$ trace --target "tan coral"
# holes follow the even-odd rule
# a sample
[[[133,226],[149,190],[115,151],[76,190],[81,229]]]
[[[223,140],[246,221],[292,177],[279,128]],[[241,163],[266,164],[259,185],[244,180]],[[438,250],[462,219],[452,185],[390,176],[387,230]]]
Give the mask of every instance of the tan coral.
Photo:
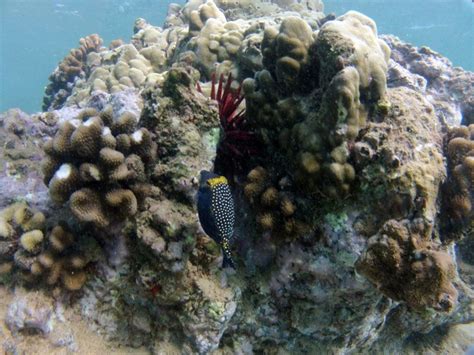
[[[56,109],[61,107],[64,103],[71,90],[69,84],[73,82],[78,77],[87,75],[87,54],[100,51],[102,44],[102,40],[97,34],[93,34],[80,39],[78,48],[72,49],[68,55],[61,61],[55,71],[49,77],[50,82],[45,91],[45,95],[43,99],[43,110],[46,111],[51,108]]]
[[[474,125],[472,124],[468,127],[455,127],[450,129],[448,133],[447,156],[448,154],[448,180],[442,185],[443,200],[441,218],[443,222],[442,227],[443,234],[442,237],[446,242],[463,238],[465,234],[473,228],[474,211],[473,207],[474,201],[474,141],[472,138],[472,132],[474,132]]]
[[[137,202],[136,198],[134,194],[131,190],[121,189],[116,189],[109,192],[105,195],[105,200],[108,205],[116,209],[117,213],[127,216],[133,216],[137,211]]]
[[[27,251],[31,253],[35,253],[35,252],[39,251],[41,242],[43,241],[43,232],[40,230],[33,230],[23,234],[20,238],[20,242],[22,247]]]
[[[367,250],[361,255],[356,264],[357,271],[367,277],[378,289],[389,297],[396,300],[406,302],[409,306],[419,310],[429,308],[445,312],[449,312],[453,310],[457,302],[458,293],[452,282],[456,272],[454,263],[450,255],[429,239],[430,227],[422,224],[421,231],[407,220],[401,221],[389,220],[380,230],[377,234],[369,239]]]
[[[62,252],[73,243],[74,239],[73,235],[65,227],[61,225],[56,225],[51,231],[49,236],[49,240],[51,248],[57,252]]]
[[[115,221],[119,222],[120,218],[133,216],[137,209],[138,202],[134,193],[129,187],[147,181],[147,164],[153,161],[156,153],[156,144],[150,131],[143,127],[138,127],[137,116],[126,111],[115,120],[112,109],[109,105],[100,113],[93,109],[86,109],[80,112],[75,119],[65,122],[57,132],[51,143],[45,144],[46,161],[43,169],[52,199],[58,203],[70,202],[71,211],[81,221],[94,223],[100,227],[105,227]],[[146,197],[142,194],[147,189],[140,189],[141,198]]]
[[[53,201],[58,203],[62,203],[67,201],[71,193],[77,189],[80,185],[80,176],[79,172],[76,167],[71,164],[67,163],[61,165],[55,173],[50,181],[48,186],[50,195]]]
[[[109,225],[110,221],[103,209],[101,199],[99,193],[91,189],[87,188],[84,188],[73,193],[70,197],[70,206],[71,210],[76,217],[80,220],[86,222],[91,222],[95,224],[100,227],[105,227]]]
[[[269,172],[265,170],[262,166],[257,166],[248,173],[246,182],[243,188],[245,198],[249,201],[256,216],[255,220],[261,231],[271,231],[274,235],[282,238],[282,240],[287,239],[291,239],[308,233],[310,230],[305,223],[300,220],[301,217],[296,215],[297,207],[293,200],[291,192],[281,191],[281,187],[272,183]]]

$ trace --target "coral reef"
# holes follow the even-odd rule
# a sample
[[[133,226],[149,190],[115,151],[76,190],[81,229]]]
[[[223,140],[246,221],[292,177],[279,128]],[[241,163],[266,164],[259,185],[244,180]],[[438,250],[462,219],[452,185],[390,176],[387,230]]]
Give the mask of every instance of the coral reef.
[[[151,133],[145,128],[137,128],[137,117],[127,111],[119,117],[114,118],[112,108],[110,107],[99,113],[94,109],[85,109],[75,119],[63,122],[54,138],[45,143],[44,147],[47,157],[43,164],[44,182],[49,186],[49,193],[53,201],[61,204],[68,201],[72,212],[80,221],[90,222],[99,227],[107,227],[112,221],[132,216],[137,212],[138,204],[136,195],[142,196],[149,189],[146,183],[146,163],[152,160],[156,154],[156,145],[152,140]]]
[[[2,272],[2,281],[19,291],[18,276],[33,290],[45,285],[58,307],[68,305],[97,333],[112,342],[160,353],[402,353],[423,348],[427,342],[444,349],[442,329],[454,330],[473,320],[472,192],[472,73],[465,72],[428,48],[416,48],[390,36],[379,36],[373,20],[353,10],[339,17],[323,15],[321,1],[265,1],[189,0],[183,6],[171,4],[163,29],[138,18],[130,42],[115,40],[103,49],[97,36],[86,38],[55,71],[46,102],[50,111],[32,116],[13,110],[0,116],[1,169],[0,176],[0,207],[24,200],[32,203],[18,203],[2,212],[0,220]],[[237,265],[236,271],[223,270],[220,248],[199,226],[195,198],[200,170],[219,172],[226,164],[233,165],[230,182],[235,203],[235,233],[232,253]],[[36,312],[27,300],[11,304],[8,322],[13,339],[2,344],[5,349],[15,349],[18,333],[39,332],[48,341],[55,331],[47,327],[57,321],[50,306]],[[76,339],[66,335],[57,339],[75,352]],[[47,219],[36,227],[35,208],[43,211]],[[43,162],[45,188],[39,173],[39,160]],[[249,143],[258,136],[258,149]],[[81,292],[59,292],[61,288]]]
[[[77,238],[73,235],[65,223],[56,226],[45,236],[45,217],[43,213],[32,209],[25,203],[18,202],[11,205],[0,211],[0,258],[1,262],[0,267],[3,275],[18,271],[24,281],[30,284],[37,284],[43,281],[48,285],[53,286],[61,281],[64,288],[69,291],[77,291],[83,286],[86,280],[86,274],[83,270],[89,261],[79,250]]]
[[[392,54],[389,66],[390,79],[388,83],[389,87],[406,86],[413,88],[424,94],[433,105],[440,121],[450,124],[458,124],[462,121],[466,126],[474,122],[474,73],[453,66],[449,60],[427,47],[415,47],[391,35],[384,35],[380,37],[391,47]]]
[[[422,220],[406,221],[400,221],[390,220],[384,224],[377,234],[369,239],[367,249],[356,263],[356,270],[367,277],[371,281],[385,294],[392,299],[405,301],[409,306],[415,309],[424,309],[428,307],[443,311],[450,311],[455,307],[457,300],[457,292],[451,281],[455,278],[455,268],[453,260],[449,254],[438,249],[430,241],[430,229]]]
[[[474,123],[468,127],[464,126],[450,128],[448,132],[447,146],[448,170],[448,178],[443,186],[442,193],[443,205],[440,214],[440,218],[442,222],[442,237],[444,241],[450,241],[460,239],[465,235],[474,233],[474,209],[472,205],[474,202]]]
[[[69,54],[60,62],[58,66],[49,78],[49,83],[45,90],[45,96],[43,100],[43,110],[58,109],[64,104],[71,91],[71,86],[77,78],[86,77],[90,74],[91,66],[88,62],[92,60],[92,53],[96,53],[100,51],[102,47],[102,40],[96,33],[82,38],[79,41],[80,46],[71,50]]]
[[[161,88],[149,88],[144,92],[145,104],[140,122],[155,136],[160,158],[156,163],[149,179],[161,192],[144,200],[144,208],[136,214],[134,227],[128,230],[125,236],[126,244],[120,247],[130,251],[127,263],[120,263],[115,271],[107,267],[89,286],[85,297],[81,302],[84,315],[107,330],[105,335],[115,340],[136,345],[148,345],[159,349],[167,343],[181,344],[179,348],[192,353],[208,353],[218,348],[222,337],[236,309],[236,290],[222,282],[215,270],[221,264],[219,247],[200,230],[194,203],[194,196],[198,188],[196,178],[201,170],[211,168],[219,132],[217,107],[195,89],[196,85],[192,70],[176,67],[169,71]],[[115,255],[121,251],[112,251]]]

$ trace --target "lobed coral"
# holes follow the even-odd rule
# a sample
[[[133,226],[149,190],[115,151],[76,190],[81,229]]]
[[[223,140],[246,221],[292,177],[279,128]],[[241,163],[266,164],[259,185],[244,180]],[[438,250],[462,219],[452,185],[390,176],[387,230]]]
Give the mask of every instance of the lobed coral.
[[[285,183],[272,184],[272,175],[262,167],[258,166],[250,171],[247,176],[247,179],[243,187],[244,196],[250,204],[254,212],[257,224],[262,231],[268,232],[284,240],[286,239],[290,240],[296,237],[306,234],[310,230],[310,226],[302,220],[300,213],[297,210],[297,203],[292,192],[281,188]],[[283,178],[279,181],[283,182],[286,178]]]
[[[450,255],[430,240],[431,227],[421,220],[404,221],[388,220],[377,234],[369,238],[367,250],[361,255],[356,264],[356,270],[368,278],[381,291],[390,298],[405,302],[415,309],[433,308],[439,311],[448,312],[452,311],[456,305],[458,293],[452,282],[456,273],[455,265]]]
[[[314,75],[315,63],[310,61],[309,49],[313,43],[314,38],[312,29],[307,22],[300,18],[291,16],[285,18],[282,22],[278,30],[272,27],[265,29],[263,40],[261,45],[263,57],[263,64],[276,80],[278,87],[282,92],[290,94],[294,92],[302,91],[306,89],[307,85],[311,86],[315,80]]]
[[[43,213],[32,209],[25,203],[19,202],[11,205],[0,211],[0,269],[2,274],[14,272],[19,272],[22,279],[30,284],[37,284],[43,282],[51,286],[61,282],[65,289],[69,291],[78,291],[86,281],[86,274],[84,270],[89,260],[81,253],[78,247],[77,240],[64,222],[54,227],[49,233],[45,234],[45,217]]]
[[[467,233],[471,233],[474,229],[474,210],[473,206],[474,202],[474,124],[468,126],[452,127],[449,131],[447,135],[448,178],[444,184],[442,190],[442,207],[440,216],[442,223],[442,239],[447,242],[460,239]]]
[[[75,119],[63,122],[54,138],[45,143],[44,149],[47,156],[43,164],[44,181],[48,186],[52,200],[60,204],[69,201],[70,209],[80,221],[89,222],[99,227],[106,227],[113,221],[132,216],[137,212],[138,204],[137,195],[141,198],[147,189],[146,165],[156,156],[156,145],[152,140],[152,135],[147,129],[137,127],[137,118],[132,114],[127,112],[118,117],[114,118],[111,107],[99,113],[93,109],[83,110]]]
[[[75,81],[72,91],[68,93],[67,101],[83,107],[94,92],[98,91],[113,94],[129,89],[133,90],[146,88],[163,82],[163,72],[168,68],[169,60],[173,55],[179,40],[185,38],[185,29],[176,28],[163,30],[150,25],[143,19],[137,19],[135,25],[135,33],[130,44],[114,41],[108,50],[104,49],[99,52],[88,54],[86,66],[88,75],[82,76]]]
[[[263,45],[266,68],[255,75],[255,79],[246,79],[243,84],[249,116],[254,118],[252,124],[262,136],[272,156],[274,152],[282,152],[286,160],[292,162],[289,172],[302,188],[311,192],[319,192],[326,196],[334,197],[347,195],[355,178],[355,170],[349,159],[351,146],[366,123],[368,112],[385,94],[387,64],[390,51],[387,46],[377,39],[376,27],[372,20],[357,12],[351,12],[325,24],[313,35],[310,27],[301,19],[287,18],[278,29],[266,29]],[[291,94],[295,89],[294,84],[305,96],[296,97]],[[320,186],[320,181],[327,182]]]
[[[45,111],[62,107],[67,98],[70,94],[72,89],[71,86],[77,78],[85,78],[90,74],[91,68],[87,63],[89,54],[99,52],[102,47],[102,40],[97,34],[93,34],[80,39],[78,48],[72,49],[68,55],[60,62],[58,66],[49,78],[50,82],[45,90],[45,95],[43,99],[43,110]]]
[[[180,53],[180,60],[190,62],[203,73],[206,78],[211,78],[211,74],[215,69],[215,63],[222,63],[222,68],[218,70],[219,74],[223,73],[224,68],[230,69],[234,58],[236,58],[244,38],[244,33],[245,25],[241,23],[227,21],[223,13],[218,9],[213,1],[209,1],[204,4],[200,5],[197,9],[183,12],[188,17],[189,25],[189,40],[186,45],[186,50]]]
[[[38,253],[41,249],[42,244],[44,237],[43,232],[45,221],[45,217],[43,213],[32,209],[25,203],[19,202],[9,205],[0,211],[0,269],[4,272],[9,271],[13,268],[17,251],[21,248],[31,254]]]

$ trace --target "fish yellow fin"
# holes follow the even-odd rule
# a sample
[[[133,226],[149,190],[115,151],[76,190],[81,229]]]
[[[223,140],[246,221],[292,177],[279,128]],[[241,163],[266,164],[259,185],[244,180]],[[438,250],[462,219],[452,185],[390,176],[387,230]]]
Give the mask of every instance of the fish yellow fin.
[[[216,185],[223,184],[228,184],[228,183],[227,179],[223,176],[219,176],[219,177],[212,178],[207,181],[208,185],[211,187],[215,187]]]

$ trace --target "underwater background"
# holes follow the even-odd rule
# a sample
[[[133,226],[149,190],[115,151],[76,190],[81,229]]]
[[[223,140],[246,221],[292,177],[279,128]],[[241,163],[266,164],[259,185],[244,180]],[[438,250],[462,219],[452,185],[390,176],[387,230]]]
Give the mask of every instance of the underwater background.
[[[18,107],[29,113],[40,111],[43,89],[47,85],[48,77],[58,63],[77,43],[77,39],[96,32],[108,43],[113,39],[120,38],[126,41],[132,36],[131,28],[136,18],[141,17],[154,23],[160,24],[165,20],[168,4],[173,3],[185,4],[183,0],[168,1],[162,0],[106,0],[102,1],[86,0],[81,1],[65,0],[1,0],[0,5],[0,112],[13,107]],[[425,45],[449,58],[455,66],[460,66],[467,70],[474,70],[474,4],[468,0],[404,0],[400,1],[384,0],[332,0],[324,2],[325,12],[340,15],[349,10],[354,10],[362,12],[375,20],[380,34],[393,34],[405,41],[418,46]]]

